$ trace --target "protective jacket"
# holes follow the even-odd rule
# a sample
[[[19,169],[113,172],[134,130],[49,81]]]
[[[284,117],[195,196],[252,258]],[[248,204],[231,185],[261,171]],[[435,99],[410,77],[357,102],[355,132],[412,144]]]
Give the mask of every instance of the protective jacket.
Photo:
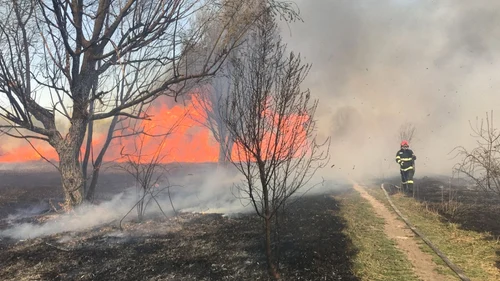
[[[396,162],[401,165],[400,166],[401,171],[406,171],[414,169],[414,162],[416,159],[416,157],[411,149],[401,149],[397,152],[396,157]]]

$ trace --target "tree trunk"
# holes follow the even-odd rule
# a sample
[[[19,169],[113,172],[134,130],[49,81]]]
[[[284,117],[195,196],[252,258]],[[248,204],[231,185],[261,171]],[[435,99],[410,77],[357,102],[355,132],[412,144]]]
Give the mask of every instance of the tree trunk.
[[[79,145],[74,145],[70,143],[62,145],[62,147],[58,147],[57,151],[59,156],[59,166],[61,177],[62,185],[65,197],[65,201],[66,207],[72,207],[81,204],[83,199],[82,195],[84,186],[84,180],[83,175],[78,156]]]
[[[231,162],[232,152],[233,147],[234,143],[234,141],[233,140],[229,138],[227,141],[226,159],[227,162]]]
[[[80,153],[80,149],[83,142],[86,130],[86,120],[82,118],[84,110],[78,111],[79,107],[75,107],[73,114],[73,120],[68,132],[64,139],[60,137],[55,138],[51,140],[51,144],[57,151],[59,158],[59,167],[61,178],[63,191],[65,196],[65,208],[69,209],[82,203],[84,198],[83,194],[85,181],[79,157]]]
[[[99,166],[95,168],[94,168],[92,173],[92,177],[91,181],[86,190],[85,196],[84,200],[91,203],[94,201],[94,197],[97,184],[99,176],[100,168],[100,166]]]
[[[275,280],[280,280],[280,275],[277,270],[276,266],[274,263],[272,254],[271,237],[271,218],[270,218],[266,215],[265,219],[264,217],[265,223],[265,237],[266,237],[265,241],[267,265],[268,265],[268,272],[271,277]]]
[[[275,211],[274,220],[274,232],[273,230],[274,236],[273,241],[275,241],[274,250],[275,261],[275,265],[279,270],[280,266],[280,258],[281,252],[280,254],[281,238],[281,224],[284,220],[284,214],[283,216],[284,211],[284,207],[283,205],[282,210],[278,210],[281,209],[278,207]]]
[[[113,138],[113,134],[116,126],[118,122],[118,115],[114,116],[108,129],[106,140],[97,157],[95,161],[92,173],[92,179],[90,185],[86,186],[85,200],[89,202],[93,202],[96,188],[100,172],[100,169],[106,152]],[[89,131],[88,136],[92,133]],[[90,131],[90,126],[89,129]]]
[[[269,191],[268,187],[266,183],[265,162],[257,156],[256,160],[258,164],[259,168],[260,178],[262,186],[262,194],[264,202],[264,211],[263,209],[264,216],[265,238],[266,259],[267,259],[268,272],[271,278],[275,280],[280,280],[280,276],[278,272],[275,264],[273,260],[272,249],[271,229],[272,223],[271,208],[269,200]]]
[[[227,155],[226,151],[227,149],[226,144],[222,141],[220,141],[219,144],[219,150],[218,163],[221,164],[225,164],[226,160],[226,155]]]
[[[221,142],[219,144],[220,149],[219,152],[218,163],[221,164],[226,164],[231,161],[231,153],[232,145],[231,143]]]
[[[90,120],[88,124],[87,135],[87,142],[86,144],[84,156],[82,162],[82,169],[84,181],[84,191],[83,193],[85,198],[87,198],[87,194],[89,193],[87,181],[88,165],[92,147],[93,133],[93,129],[94,121]],[[94,102],[91,102],[89,106],[89,114],[93,114],[94,112]],[[93,90],[93,94],[95,94],[95,90]]]

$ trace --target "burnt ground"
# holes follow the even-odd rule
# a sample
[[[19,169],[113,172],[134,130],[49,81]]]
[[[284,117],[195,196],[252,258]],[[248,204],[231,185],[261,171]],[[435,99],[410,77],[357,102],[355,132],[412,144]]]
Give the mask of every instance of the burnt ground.
[[[261,238],[262,222],[254,215],[243,215],[228,217],[217,214],[183,213],[177,217],[165,218],[151,218],[143,223],[127,222],[121,231],[116,222],[80,232],[64,233],[21,241],[2,238],[0,242],[0,280],[267,280],[263,242]],[[281,248],[280,271],[285,280],[357,280],[352,273],[352,259],[357,254],[351,242],[342,232],[346,222],[338,216],[339,204],[328,195],[304,196],[289,207],[284,220],[281,238]],[[59,190],[57,182],[46,172],[38,175],[16,175],[26,182],[22,189],[14,186],[4,187],[10,183],[2,177],[4,188],[0,190],[0,208],[6,215],[11,209],[40,203],[41,198],[57,198]],[[31,217],[31,221],[46,220],[45,216]],[[337,193],[350,192],[346,189]]]
[[[21,169],[15,170],[0,170],[0,219],[16,213],[21,210],[25,213],[37,214],[51,209],[52,205],[57,206],[57,202],[61,202],[63,196],[59,174],[52,167],[40,170],[25,170]],[[108,194],[115,193],[121,191],[130,184],[131,178],[127,175],[121,172],[114,171],[109,173],[104,173],[100,176],[98,190],[106,189],[106,192],[97,194],[97,200],[109,198]]]
[[[420,178],[415,178],[415,194],[410,194],[407,196],[414,196],[415,199],[427,205],[429,209],[439,212],[446,221],[458,224],[463,229],[490,233],[492,238],[500,237],[500,222],[498,219],[500,216],[500,195],[475,190],[472,186],[468,186],[464,180],[451,179],[444,177],[424,177]],[[397,178],[387,181],[392,184],[400,185],[400,180]],[[392,192],[396,191],[392,188]]]

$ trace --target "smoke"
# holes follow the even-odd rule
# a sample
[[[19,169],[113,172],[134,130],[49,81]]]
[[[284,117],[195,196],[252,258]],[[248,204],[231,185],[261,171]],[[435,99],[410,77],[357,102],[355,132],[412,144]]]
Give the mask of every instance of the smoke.
[[[172,198],[173,204],[177,211],[186,212],[222,213],[228,214],[249,212],[248,204],[244,205],[231,193],[232,183],[238,179],[238,175],[231,171],[219,169],[215,172],[212,168],[187,174],[183,173],[172,177],[169,181],[159,185],[158,190],[162,189],[167,186],[171,186],[170,191]],[[104,224],[109,223],[117,224],[134,206],[138,200],[137,189],[133,186],[116,195],[109,200],[96,205],[85,205],[77,208],[69,214],[56,215],[42,224],[28,223],[15,224],[10,228],[0,232],[0,237],[9,237],[17,239],[25,239],[72,231],[80,231]],[[166,189],[155,197],[163,211],[168,216],[174,215]],[[9,217],[5,220],[14,224],[16,219],[23,218],[33,215],[35,210],[27,209]],[[151,200],[146,211],[146,216],[152,216],[163,215],[155,202]],[[138,218],[135,207],[126,218],[125,221]]]
[[[197,164],[191,167],[182,167],[171,175],[168,182],[161,183],[158,188],[169,186],[172,202],[177,212],[217,213],[229,216],[254,212],[254,208],[248,199],[241,198],[234,187],[234,183],[242,183],[243,179],[238,172],[233,169],[223,169],[210,164],[206,166]],[[136,188],[132,186],[113,196],[107,196],[103,194],[97,194],[101,198],[112,198],[97,205],[86,205],[78,207],[68,214],[45,216],[47,220],[42,223],[19,223],[20,219],[24,220],[47,210],[47,204],[41,204],[20,210],[4,219],[3,223],[8,223],[10,227],[0,231],[0,237],[7,237],[15,239],[29,239],[67,232],[85,231],[104,224],[118,225],[119,221],[132,209],[124,221],[136,220],[137,216],[134,206],[138,200],[138,196]],[[162,211],[154,201],[150,201],[145,214],[147,218],[163,216],[162,210],[167,216],[173,216],[174,213],[166,190],[155,197]],[[311,194],[329,193],[334,188],[342,183],[329,180],[322,183],[312,181],[311,189],[305,188],[296,195],[301,197],[304,193]]]
[[[0,237],[10,237],[16,239],[23,239],[34,238],[63,232],[84,230],[94,226],[110,222],[120,218],[132,207],[134,203],[130,192],[117,195],[111,200],[95,206],[86,205],[75,209],[73,213],[54,217],[40,225],[31,223],[21,223],[0,232]]]
[[[321,100],[316,117],[320,126],[318,132],[320,138],[332,137],[332,164],[336,165],[320,172],[324,175],[336,174],[348,177],[363,176],[390,176],[398,172],[394,157],[399,147],[398,130],[401,124],[411,121],[416,127],[415,139],[410,145],[417,155],[417,177],[426,174],[451,174],[452,167],[459,159],[453,159],[452,149],[460,144],[469,147],[476,141],[470,137],[469,119],[474,121],[477,116],[484,117],[487,111],[497,110],[500,98],[497,94],[500,84],[500,78],[496,73],[499,66],[500,28],[500,3],[496,1],[457,1],[453,0],[439,1],[426,0],[422,1],[399,0],[385,1],[297,0],[297,4],[305,22],[282,26],[284,38],[290,50],[300,53],[312,67],[306,85],[314,96]]]

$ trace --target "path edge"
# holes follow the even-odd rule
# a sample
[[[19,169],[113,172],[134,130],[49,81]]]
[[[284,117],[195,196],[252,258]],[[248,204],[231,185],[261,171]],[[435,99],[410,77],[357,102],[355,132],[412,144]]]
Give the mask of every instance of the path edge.
[[[439,249],[422,233],[409,221],[409,219],[404,216],[395,205],[390,198],[390,197],[385,188],[385,184],[383,182],[380,186],[384,193],[386,198],[390,204],[393,209],[397,214],[415,234],[421,238],[443,261],[447,264],[450,269],[456,273],[459,278],[463,281],[471,281],[469,277],[467,277],[461,268],[456,265],[443,253]]]

